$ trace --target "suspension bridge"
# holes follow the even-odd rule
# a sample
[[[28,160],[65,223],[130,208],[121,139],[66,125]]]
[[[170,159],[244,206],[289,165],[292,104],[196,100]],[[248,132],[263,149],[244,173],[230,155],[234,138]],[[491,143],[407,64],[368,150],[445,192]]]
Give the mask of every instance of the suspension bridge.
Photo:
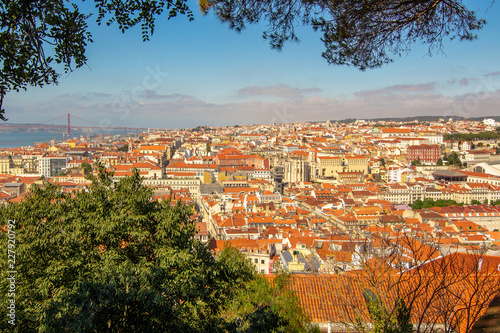
[[[82,131],[93,132],[97,131],[116,130],[123,130],[125,135],[127,135],[127,131],[131,132],[135,132],[136,136],[140,131],[148,130],[148,128],[136,127],[127,127],[107,126],[100,123],[88,120],[69,113],[42,122],[36,123],[40,125],[45,125],[52,124],[57,121],[63,119],[67,119],[66,131],[65,133],[69,139],[71,136],[71,131],[74,130],[78,131],[82,135],[83,135]],[[87,125],[71,126],[71,118],[75,118],[86,123]]]

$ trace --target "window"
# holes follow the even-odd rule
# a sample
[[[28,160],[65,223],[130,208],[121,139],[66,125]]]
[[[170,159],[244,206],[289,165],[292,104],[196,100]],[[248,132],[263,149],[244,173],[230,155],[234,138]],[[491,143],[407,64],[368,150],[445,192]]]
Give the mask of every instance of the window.
[[[263,258],[261,261],[261,264],[265,264],[265,260]]]
[[[254,263],[257,264],[258,264],[258,259],[256,259],[258,258],[254,259]]]

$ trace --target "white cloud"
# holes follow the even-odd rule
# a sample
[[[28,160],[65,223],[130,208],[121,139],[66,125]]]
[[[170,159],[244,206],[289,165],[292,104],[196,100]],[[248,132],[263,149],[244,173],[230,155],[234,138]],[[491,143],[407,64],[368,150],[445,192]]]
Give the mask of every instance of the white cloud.
[[[408,85],[397,85],[374,90],[357,92],[352,98],[324,97],[316,94],[300,95],[306,91],[313,92],[307,89],[290,88],[284,85],[278,85],[271,89],[254,89],[253,93],[267,91],[277,96],[292,96],[291,92],[296,90],[295,98],[285,101],[267,101],[251,95],[251,90],[247,90],[244,97],[238,101],[222,103],[210,103],[186,94],[161,94],[155,91],[138,91],[135,95],[125,92],[119,96],[106,94],[94,96],[90,93],[63,96],[34,106],[5,105],[10,122],[40,122],[69,113],[96,123],[103,123],[112,126],[171,128],[184,127],[195,127],[199,125],[219,126],[239,124],[253,124],[279,122],[318,121],[352,118],[406,117],[420,115],[459,116],[470,117],[493,115],[497,112],[500,101],[500,89],[492,90],[496,85],[496,81],[484,81],[490,86],[489,90],[477,90],[454,96],[443,95],[435,91],[435,83]],[[481,81],[476,78],[475,82]]]
[[[368,90],[355,93],[356,96],[363,97],[377,95],[388,95],[397,94],[401,92],[414,93],[425,92],[429,92],[434,91],[436,83],[434,82],[428,82],[430,83],[418,84],[407,84],[395,85],[379,89]]]
[[[280,84],[273,86],[264,86],[260,87],[256,86],[246,87],[241,89],[237,91],[238,96],[242,97],[263,96],[273,96],[283,98],[291,99],[298,98],[302,98],[304,94],[307,94],[321,91],[322,90],[316,87],[312,88],[293,88],[287,85]]]

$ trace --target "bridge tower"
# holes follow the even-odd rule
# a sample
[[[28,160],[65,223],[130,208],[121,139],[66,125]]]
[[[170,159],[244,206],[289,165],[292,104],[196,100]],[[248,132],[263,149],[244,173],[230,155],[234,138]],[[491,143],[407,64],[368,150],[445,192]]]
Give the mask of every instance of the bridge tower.
[[[71,133],[70,126],[70,115],[68,112],[67,117],[67,135],[69,141],[70,138],[70,131]]]

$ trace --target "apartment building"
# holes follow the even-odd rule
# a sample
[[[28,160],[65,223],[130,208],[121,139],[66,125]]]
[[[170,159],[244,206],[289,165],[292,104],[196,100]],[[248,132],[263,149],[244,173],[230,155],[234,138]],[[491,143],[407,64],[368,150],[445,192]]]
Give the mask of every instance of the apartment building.
[[[432,145],[422,144],[420,145],[415,145],[407,147],[407,157],[408,161],[420,160],[421,163],[426,164],[435,164],[441,157],[441,147],[438,145]]]
[[[66,170],[67,158],[64,156],[51,155],[47,155],[39,158],[39,171],[42,176],[46,177],[53,177],[58,175]]]

